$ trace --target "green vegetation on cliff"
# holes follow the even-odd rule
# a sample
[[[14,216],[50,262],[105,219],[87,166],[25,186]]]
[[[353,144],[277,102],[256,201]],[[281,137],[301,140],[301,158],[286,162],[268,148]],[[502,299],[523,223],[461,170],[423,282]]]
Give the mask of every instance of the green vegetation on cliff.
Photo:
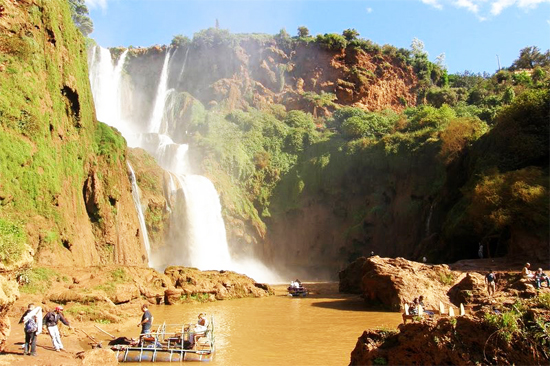
[[[187,109],[181,122],[193,137],[192,143],[201,149],[202,157],[196,156],[221,193],[225,215],[249,219],[262,237],[275,225],[314,202],[334,209],[334,220],[345,228],[334,241],[342,244],[340,254],[345,261],[381,248],[383,239],[402,243],[386,254],[420,257],[427,255],[432,260],[454,260],[475,255],[478,242],[487,242],[493,256],[516,251],[509,242],[511,230],[534,233],[542,246],[547,241],[548,227],[543,222],[548,219],[548,131],[548,57],[535,50],[531,58],[536,61],[531,69],[503,69],[493,75],[465,73],[448,75],[442,63],[429,61],[421,41],[415,39],[410,50],[377,45],[353,32],[310,36],[308,29],[300,29],[296,38],[283,31],[276,36],[231,34],[225,30],[209,29],[196,34],[192,40],[177,36],[171,44],[175,47],[191,48],[197,52],[219,51],[229,55],[240,47],[269,45],[271,54],[276,55],[303,47],[324,57],[364,54],[376,64],[374,70],[352,63],[347,66],[353,78],[338,80],[338,88],[363,88],[384,77],[392,64],[414,71],[418,81],[415,88],[417,106],[402,100],[401,112],[395,108],[374,110],[342,100],[342,95],[325,90],[313,91],[316,81],[298,93],[301,105],[282,104],[252,105],[224,98],[207,104],[203,94],[185,93],[186,101],[193,100],[197,114]],[[267,83],[280,92],[289,88],[289,83],[308,74],[298,60],[281,64],[282,76],[274,72]],[[225,73],[214,59],[204,65],[215,78]],[[397,225],[400,220],[401,232],[384,235],[380,229]],[[248,102],[254,99],[245,94],[241,97]],[[225,68],[235,67],[230,60]]]
[[[0,19],[0,218],[3,227],[17,234],[17,241],[2,239],[3,243],[10,242],[12,247],[23,251],[24,246],[12,244],[21,240],[37,249],[59,243],[59,248],[71,248],[79,233],[72,220],[88,211],[82,198],[85,182],[91,170],[108,172],[118,169],[117,163],[124,166],[125,142],[119,134],[105,125],[96,122],[88,76],[85,39],[73,24],[69,2],[62,0],[19,2],[0,1],[2,12]],[[111,173],[101,175],[111,197],[116,198],[116,184]],[[71,5],[81,7],[84,2],[72,0]],[[8,251],[10,258],[16,258],[16,253]],[[106,196],[97,199],[107,201]],[[2,261],[8,256],[2,255]]]

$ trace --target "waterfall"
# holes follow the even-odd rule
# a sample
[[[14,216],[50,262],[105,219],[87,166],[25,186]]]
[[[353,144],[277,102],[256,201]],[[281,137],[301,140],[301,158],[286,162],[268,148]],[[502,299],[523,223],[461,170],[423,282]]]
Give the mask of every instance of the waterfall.
[[[113,66],[110,50],[99,47],[93,47],[91,56],[90,75],[90,80],[96,111],[97,119],[119,129],[125,125],[121,118],[122,101],[121,94],[121,86],[122,72],[128,51],[126,50],[122,53],[116,65]],[[139,191],[133,169],[128,162],[128,166],[130,173],[130,179],[132,186],[132,194],[138,217],[143,240],[150,264],[151,252],[148,233],[140,201]],[[99,53],[95,50],[99,49]]]
[[[115,126],[120,124],[121,114],[121,92],[120,88],[122,72],[128,51],[126,50],[122,53],[115,67],[112,61],[110,50],[103,48],[99,48],[99,55],[96,51],[96,47],[94,47],[92,55],[92,66],[90,69],[90,81],[98,120]],[[99,61],[95,63],[95,57],[99,57]]]
[[[162,272],[167,265],[181,265],[195,267],[202,270],[231,270],[249,275],[259,281],[275,283],[282,282],[280,278],[261,263],[254,259],[236,261],[232,259],[229,250],[219,197],[213,184],[208,178],[193,173],[189,159],[189,145],[175,143],[170,135],[171,128],[167,128],[167,120],[163,117],[176,115],[171,97],[176,95],[174,90],[168,89],[170,57],[170,50],[167,51],[163,64],[150,118],[147,123],[147,133],[135,133],[143,128],[136,128],[140,121],[123,120],[121,111],[125,108],[121,92],[121,77],[124,61],[122,56],[114,69],[107,49],[100,48],[99,57],[93,51],[90,68],[90,78],[98,116],[102,116],[103,120],[118,129],[127,140],[129,146],[143,148],[153,156],[161,167],[170,173],[169,180],[165,185],[165,196],[170,214],[169,232],[165,243],[163,243],[149,255],[149,265]],[[123,99],[132,102],[133,94],[146,95],[144,91],[129,88]],[[140,109],[134,116],[148,112]],[[179,78],[183,75],[187,54]],[[137,186],[133,191],[138,192]],[[130,82],[133,75],[129,75]],[[142,229],[145,236],[146,230]]]
[[[132,187],[132,195],[137,212],[142,236],[147,254],[148,254],[149,266],[151,265],[151,251],[146,224],[140,199],[139,187],[138,187],[135,175],[133,168],[129,162],[127,162],[127,166],[130,173],[130,179]]]
[[[168,68],[170,57],[170,51],[167,51],[164,61],[159,83],[157,90],[153,111],[149,125],[149,132],[160,133],[164,112],[164,106],[165,108],[168,86]]]
[[[181,82],[184,72],[187,61],[187,59],[190,47],[187,47],[181,71],[180,72],[178,79],[178,83]]]

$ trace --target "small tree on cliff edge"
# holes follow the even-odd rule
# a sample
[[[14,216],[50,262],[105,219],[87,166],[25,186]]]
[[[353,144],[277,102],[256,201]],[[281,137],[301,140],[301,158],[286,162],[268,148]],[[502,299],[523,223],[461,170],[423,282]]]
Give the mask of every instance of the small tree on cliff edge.
[[[298,26],[298,37],[300,38],[304,38],[309,37],[310,33],[308,28],[304,26],[300,26],[299,28]]]
[[[345,29],[342,34],[348,42],[358,38],[359,37],[359,33],[357,30],[353,29]]]

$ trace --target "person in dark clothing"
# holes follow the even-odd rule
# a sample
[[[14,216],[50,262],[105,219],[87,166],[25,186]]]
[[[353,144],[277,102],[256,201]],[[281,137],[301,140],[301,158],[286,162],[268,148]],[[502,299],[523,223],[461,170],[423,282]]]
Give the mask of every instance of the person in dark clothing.
[[[493,296],[495,292],[496,288],[496,276],[493,270],[490,270],[488,274],[485,276],[485,280],[487,287],[487,289],[489,296]]]
[[[60,321],[67,326],[71,328],[69,323],[64,317],[62,313],[64,308],[62,306],[58,306],[55,310],[47,313],[43,321],[47,328],[51,338],[53,346],[57,352],[64,349],[62,344],[60,335],[59,330],[57,326],[58,322]]]
[[[29,355],[36,356],[36,341],[38,328],[35,315],[33,317],[27,320],[24,324],[25,339],[24,352],[25,355]],[[34,309],[34,304],[30,303],[27,309],[20,319],[19,322],[20,324],[24,322],[24,318]]]
[[[152,327],[153,317],[149,310],[148,311],[148,307],[145,303],[142,307],[143,314],[140,323],[137,324],[138,328],[140,326],[142,327],[140,337],[140,344],[145,334],[146,335],[150,333],[151,327]]]

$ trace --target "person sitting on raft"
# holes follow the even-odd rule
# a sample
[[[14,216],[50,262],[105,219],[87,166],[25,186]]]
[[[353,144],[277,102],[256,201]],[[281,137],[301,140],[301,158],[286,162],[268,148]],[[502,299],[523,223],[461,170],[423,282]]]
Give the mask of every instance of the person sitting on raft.
[[[191,342],[190,347],[193,348],[198,338],[204,336],[208,326],[208,321],[206,317],[206,313],[202,312],[198,315],[198,320],[197,322],[190,331],[190,336],[189,341]]]

